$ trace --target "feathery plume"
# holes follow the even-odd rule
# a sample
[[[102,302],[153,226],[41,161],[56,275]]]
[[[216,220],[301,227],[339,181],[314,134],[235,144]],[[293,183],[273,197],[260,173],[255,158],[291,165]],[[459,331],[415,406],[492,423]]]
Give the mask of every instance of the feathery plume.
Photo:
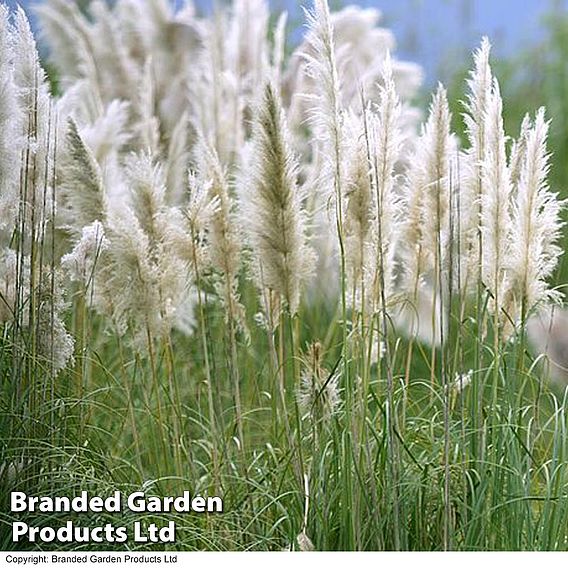
[[[227,54],[228,66],[239,79],[245,97],[249,103],[259,85],[263,84],[268,70],[268,35],[269,7],[266,0],[233,0],[231,18],[227,36],[225,40],[228,45]]]
[[[143,72],[139,63],[134,60],[128,50],[127,44],[120,26],[120,22],[116,17],[115,10],[102,0],[94,0],[90,3],[89,10],[93,20],[90,26],[91,41],[89,46],[94,52],[92,56],[95,62],[101,92],[107,101],[118,99],[129,100],[139,92],[138,88]]]
[[[108,242],[105,236],[104,227],[100,221],[96,221],[82,228],[81,238],[76,243],[71,252],[63,256],[61,260],[61,266],[63,271],[72,282],[79,282],[84,286],[86,293],[86,297],[90,296],[94,286],[95,280],[97,262],[101,254],[108,250]]]
[[[53,108],[45,73],[41,66],[34,38],[27,17],[20,7],[14,14],[11,38],[13,53],[14,82],[22,118],[21,125],[21,135],[26,139],[22,150],[24,158],[17,161],[20,165],[19,179],[23,187],[23,202],[19,205],[23,214],[19,228],[40,241],[47,226],[47,218],[51,216],[53,192],[49,186],[53,178],[53,159],[56,124]]]
[[[243,124],[243,118],[245,103],[239,87],[239,81],[234,71],[226,67],[227,47],[224,38],[228,32],[225,13],[218,13],[214,20],[204,23],[204,40],[200,55],[192,72],[192,79],[189,83],[190,101],[191,106],[190,119],[196,131],[214,148],[222,163],[230,163],[238,152],[243,143],[245,134]]]
[[[136,123],[135,130],[137,135],[134,140],[139,141],[141,148],[150,152],[155,155],[157,154],[160,142],[159,121],[155,115],[156,111],[156,91],[153,68],[154,68],[151,57],[145,62],[140,79],[140,83],[136,91],[138,94],[133,108],[136,116]]]
[[[58,191],[63,219],[64,226],[73,233],[79,234],[83,228],[97,220],[103,221],[106,215],[107,203],[99,166],[90,150],[82,140],[75,122],[69,118],[65,139],[64,150],[60,153],[57,168]]]
[[[96,298],[95,309],[109,317],[117,332],[123,334],[128,330],[132,333],[133,343],[145,344],[146,330],[150,328],[152,335],[158,335],[161,327],[159,289],[157,285],[157,268],[153,262],[149,239],[143,230],[133,211],[128,207],[124,207],[119,210],[110,211],[104,229],[110,246],[100,258],[101,275],[99,279],[99,294]]]
[[[9,243],[15,223],[19,193],[19,169],[20,155],[24,142],[22,128],[23,118],[17,95],[17,89],[14,78],[14,56],[12,48],[12,36],[8,8],[4,5],[0,5],[0,173],[0,245]]]
[[[93,156],[103,171],[114,168],[118,161],[118,156],[130,142],[132,135],[128,126],[130,111],[130,104],[124,101],[114,100],[105,107],[91,91],[88,84],[81,82],[66,92],[63,98],[72,99],[61,103],[69,105],[60,113],[71,115],[77,124],[80,137],[92,152]]]
[[[129,328],[134,345],[141,345],[146,342],[148,333],[151,337],[160,337],[174,326],[190,332],[191,326],[187,324],[192,320],[192,281],[188,270],[189,262],[187,248],[188,237],[184,230],[184,219],[181,211],[166,205],[163,167],[159,163],[155,163],[149,153],[133,154],[126,158],[123,171],[124,182],[129,192],[129,200],[118,207],[110,208],[104,220],[104,238],[97,236],[102,227],[96,223],[83,231],[83,237],[72,252],[64,258],[66,268],[72,275],[76,266],[81,266],[85,252],[87,265],[93,264],[93,255],[96,251],[97,281],[93,296],[93,304],[96,310],[109,317],[117,332],[122,333]]]
[[[132,153],[124,160],[124,177],[129,190],[133,212],[138,220],[142,229],[148,236],[152,247],[156,246],[163,238],[167,223],[167,219],[164,214],[166,206],[166,190],[163,167],[158,163],[154,163],[151,152],[143,152],[139,154]]]
[[[314,0],[314,11],[306,13],[308,29],[308,43],[310,50],[302,54],[306,64],[306,70],[309,76],[314,80],[316,88],[314,93],[306,93],[302,95],[310,105],[310,122],[316,135],[325,147],[326,156],[329,161],[329,175],[333,176],[336,198],[340,198],[340,194],[342,175],[342,121],[341,88],[337,67],[333,32],[327,0]]]
[[[560,215],[564,203],[558,200],[557,195],[550,190],[547,180],[549,169],[549,155],[546,147],[549,124],[545,119],[545,112],[542,107],[537,113],[532,128],[526,133],[526,153],[520,173],[517,192],[513,206],[509,253],[507,267],[509,275],[506,298],[509,302],[506,308],[514,321],[526,317],[539,304],[560,299],[559,291],[551,290],[546,280],[552,275],[562,251],[559,245],[560,232],[563,225]]]
[[[429,116],[415,145],[415,149],[409,161],[410,165],[406,177],[403,201],[405,216],[400,243],[400,251],[404,272],[403,285],[411,298],[414,294],[424,276],[430,280],[437,269],[443,272],[447,269],[450,234],[449,226],[450,174],[451,150],[454,144],[450,129],[451,118],[445,89],[439,85],[430,105]]]
[[[306,48],[300,52],[305,68],[305,72],[312,83],[311,88],[301,96],[308,109],[307,116],[313,135],[312,153],[316,156],[314,162],[318,167],[314,174],[312,214],[317,224],[313,232],[324,235],[322,246],[319,250],[320,268],[325,268],[328,276],[337,281],[340,273],[342,309],[345,313],[347,295],[345,265],[344,220],[345,165],[344,111],[341,100],[341,89],[340,78],[337,67],[334,35],[327,0],[315,0],[312,12],[306,12],[308,30],[306,38]],[[335,232],[336,238],[331,238]]]
[[[281,88],[281,77],[285,55],[286,41],[286,28],[288,17],[287,12],[283,12],[278,19],[278,21],[274,33],[274,40],[272,60],[273,76],[274,83],[277,87]]]
[[[171,137],[168,143],[166,167],[166,182],[168,203],[180,205],[184,199],[187,188],[186,178],[187,174],[187,164],[189,160],[188,144],[189,132],[189,123],[187,111],[180,118],[178,123],[172,132]]]
[[[439,85],[430,105],[429,115],[409,161],[409,167],[403,189],[402,206],[404,213],[398,249],[402,272],[399,282],[403,292],[409,301],[409,305],[403,304],[397,316],[397,323],[408,335],[417,337],[433,345],[440,345],[445,321],[442,314],[443,298],[447,292],[448,281],[447,276],[450,254],[451,239],[450,228],[450,171],[451,153],[454,143],[450,129],[451,118],[445,89]],[[433,323],[433,312],[437,316]]]
[[[54,190],[52,186],[57,122],[44,71],[41,67],[35,41],[25,14],[20,7],[10,21],[6,7],[0,7],[0,125],[2,129],[0,136],[0,250],[0,320],[15,322],[15,342],[19,341],[33,330],[33,350],[45,360],[55,375],[72,359],[73,341],[63,324],[63,313],[66,307],[60,269],[48,264],[45,252],[47,229],[55,211]],[[11,250],[11,235],[14,231],[18,234],[14,241],[16,250]],[[7,157],[12,163],[3,163]]]
[[[552,305],[539,310],[527,320],[527,338],[534,354],[538,356],[544,356],[543,364],[545,375],[562,387],[568,386],[568,311],[560,306]]]
[[[465,114],[463,115],[469,146],[464,159],[461,187],[459,222],[462,232],[460,240],[462,248],[460,252],[461,263],[460,272],[462,279],[461,285],[471,289],[479,281],[481,259],[483,247],[480,229],[483,195],[485,191],[482,164],[486,156],[486,129],[487,111],[493,85],[493,77],[489,61],[491,45],[485,36],[480,47],[474,54],[474,67],[467,82],[469,90],[465,104]]]
[[[348,299],[354,302],[354,308],[361,310],[364,292],[364,275],[370,253],[371,236],[374,219],[374,195],[371,183],[371,167],[367,144],[364,119],[350,112],[345,119],[345,133],[347,142],[346,151],[346,160],[348,165],[346,169],[346,187],[345,196],[346,200],[345,217],[345,243],[347,278],[349,290]],[[367,115],[369,110],[364,110]]]
[[[255,160],[251,167],[250,187],[244,194],[245,199],[244,210],[246,217],[245,225],[254,257],[257,284],[261,290],[268,289],[277,293],[283,300],[292,314],[298,310],[301,286],[309,276],[314,257],[306,242],[301,196],[297,183],[297,164],[290,147],[289,136],[281,104],[273,86],[269,82],[265,87],[261,101],[255,113],[253,139]]]
[[[360,92],[364,90],[367,101],[376,102],[379,94],[380,80],[385,57],[396,48],[393,35],[389,30],[377,26],[381,18],[381,13],[374,8],[362,8],[351,5],[330,14],[330,22],[332,26],[336,66],[341,87],[341,103],[344,108],[349,108],[358,114],[362,111]],[[309,107],[299,94],[313,91],[319,88],[317,82],[310,75],[305,59],[305,53],[315,54],[309,32],[306,38],[296,49],[292,55],[285,76],[285,95],[290,101],[290,109],[289,118],[293,131],[300,127],[309,112]],[[399,94],[406,99],[411,99],[415,95],[422,81],[422,71],[416,64],[392,60],[393,75]],[[407,118],[415,126],[417,119],[416,112],[408,108]]]
[[[40,355],[52,366],[53,371],[56,375],[73,360],[74,346],[74,339],[66,330],[63,319],[63,314],[67,306],[64,297],[65,288],[63,284],[63,278],[60,270],[54,270],[52,283],[52,274],[46,274],[39,287],[37,302],[37,343]]]
[[[222,282],[216,280],[216,288],[220,298],[227,310],[226,314],[238,325],[244,328],[244,316],[238,291],[238,277],[241,267],[241,233],[237,224],[233,203],[226,174],[219,160],[217,152],[211,148],[202,137],[196,151],[196,156],[198,164],[198,181],[209,188],[209,196],[211,200],[216,200],[218,204],[209,229],[209,253],[212,267],[222,278]]]
[[[179,307],[186,304],[191,282],[188,276],[188,262],[186,256],[180,253],[177,243],[185,237],[183,213],[178,209],[167,205],[164,167],[159,163],[155,163],[148,151],[140,154],[132,154],[125,160],[125,180],[130,191],[130,200],[133,212],[148,242],[149,260],[159,303],[157,314],[162,332],[167,331],[175,322],[179,314]]]
[[[481,210],[480,229],[483,241],[483,249],[481,275],[484,285],[493,297],[489,307],[500,315],[509,240],[511,183],[506,154],[506,138],[503,125],[502,110],[502,102],[498,82],[495,80],[486,106],[485,129],[485,155],[481,165],[482,169],[482,183],[484,191],[481,197]]]
[[[513,194],[516,194],[520,177],[522,166],[526,158],[527,142],[527,137],[532,125],[531,119],[528,113],[524,117],[521,126],[519,137],[513,141],[510,154],[509,165],[512,189]]]
[[[214,217],[218,212],[220,200],[217,196],[211,197],[209,184],[201,183],[193,172],[188,172],[188,187],[189,195],[188,202],[184,210],[184,214],[187,224],[190,241],[190,254],[188,260],[195,274],[203,275],[210,268],[209,247],[207,240],[209,229]]]
[[[50,60],[57,70],[64,85],[71,84],[92,72],[95,66],[89,51],[91,45],[89,26],[76,3],[65,0],[49,0],[33,6],[40,23],[40,39],[44,40],[50,47]]]
[[[401,106],[394,84],[389,56],[385,61],[383,79],[379,102],[376,106],[376,113],[371,114],[369,122],[374,190],[375,222],[372,229],[372,245],[373,257],[370,261],[367,274],[370,306],[372,310],[377,310],[382,304],[382,298],[388,304],[393,295],[394,289],[396,233],[395,229],[400,209],[400,200],[395,189],[395,167],[400,156],[401,138],[400,126]]]

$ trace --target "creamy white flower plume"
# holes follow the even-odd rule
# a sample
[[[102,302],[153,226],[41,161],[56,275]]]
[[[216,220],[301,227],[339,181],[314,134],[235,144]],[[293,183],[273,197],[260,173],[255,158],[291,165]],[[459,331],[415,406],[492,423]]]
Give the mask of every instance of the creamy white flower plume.
[[[17,90],[14,79],[14,56],[12,46],[12,35],[8,9],[6,5],[0,5],[0,173],[0,246],[9,242],[15,223],[19,193],[19,179],[20,175],[19,162],[24,140],[22,129],[23,116],[17,97]]]
[[[60,269],[47,266],[43,267],[44,272],[32,292],[30,292],[31,274],[31,258],[27,256],[21,259],[15,251],[8,249],[0,250],[0,324],[8,322],[18,322],[19,333],[27,333],[31,323],[36,333],[38,361],[56,375],[73,360],[74,340],[65,327],[63,319],[66,308],[64,283]],[[35,310],[30,310],[32,294]]]
[[[498,83],[495,79],[486,107],[485,128],[485,154],[482,164],[482,182],[484,189],[481,199],[481,211],[480,228],[483,241],[483,250],[481,272],[483,283],[493,297],[489,307],[501,316],[502,299],[509,242],[511,180],[507,163],[506,146],[506,138],[503,125],[502,102]]]
[[[450,170],[451,154],[454,144],[450,128],[450,116],[446,91],[440,84],[431,102],[428,119],[416,144],[414,152],[409,161],[409,170],[407,174],[403,197],[405,216],[400,242],[400,252],[404,274],[403,286],[412,299],[422,279],[427,278],[431,283],[435,273],[447,271],[449,259],[450,231]]]
[[[204,23],[204,40],[200,55],[192,71],[192,76],[189,82],[190,104],[190,118],[194,127],[216,151],[222,163],[232,161],[243,143],[245,135],[243,124],[244,100],[239,88],[239,81],[233,70],[226,68],[226,45],[224,39],[227,32],[227,24],[223,13],[213,20]]]
[[[531,119],[528,113],[524,117],[521,126],[519,137],[513,141],[510,154],[509,165],[512,188],[512,190],[515,194],[519,183],[522,166],[526,158],[527,142],[528,134],[532,125]]]
[[[493,77],[489,61],[491,45],[485,36],[480,47],[474,54],[474,67],[468,80],[469,91],[465,105],[464,120],[469,146],[461,166],[462,172],[459,219],[462,234],[460,238],[461,247],[460,256],[462,261],[460,269],[461,279],[460,285],[464,285],[470,289],[476,285],[480,277],[480,264],[483,246],[480,225],[483,194],[485,190],[482,163],[486,156],[486,129],[487,111],[493,85]]]
[[[526,133],[526,154],[520,173],[517,192],[513,209],[510,239],[511,244],[508,260],[509,279],[507,297],[510,303],[507,307],[513,320],[528,316],[531,310],[541,303],[559,299],[559,291],[551,290],[547,281],[552,274],[562,253],[559,241],[563,224],[560,215],[563,204],[549,188],[547,177],[549,170],[549,156],[546,145],[549,125],[545,118],[544,110],[542,107],[536,114],[533,127]]]
[[[204,135],[209,144],[216,150],[222,164],[226,164],[237,161],[247,133],[251,109],[260,89],[271,73],[271,59],[268,39],[269,13],[267,0],[235,0],[229,10],[219,10],[214,18],[202,22],[203,44],[198,61],[193,65],[189,82],[191,113],[190,117],[197,130]],[[282,33],[274,39],[282,45]],[[281,58],[283,54],[277,55],[280,47],[276,47],[276,58]],[[274,65],[280,64],[275,60]]]
[[[104,227],[100,221],[95,221],[89,225],[83,227],[81,237],[77,242],[71,252],[63,256],[61,260],[61,265],[63,270],[71,281],[79,282],[84,286],[88,297],[95,283],[96,269],[99,257],[108,249],[108,242],[105,236]]]
[[[80,78],[93,72],[94,68],[92,56],[89,52],[89,27],[82,14],[77,3],[64,0],[50,0],[46,2],[39,3],[33,8],[41,24],[40,37],[50,44],[51,59],[65,84],[70,84]]]
[[[528,319],[526,326],[529,344],[537,359],[543,356],[543,367],[545,375],[565,389],[568,384],[568,311],[561,306],[551,305],[537,311]]]
[[[141,148],[155,155],[158,153],[160,140],[159,121],[155,114],[157,105],[156,94],[156,90],[152,60],[150,57],[144,64],[142,73],[140,77],[140,83],[137,87],[136,91],[137,95],[134,106],[136,124],[135,129],[137,135],[135,138],[139,143]]]
[[[220,201],[218,196],[211,196],[210,189],[210,184],[201,182],[193,172],[188,172],[188,181],[189,198],[184,210],[184,214],[188,227],[189,243],[188,260],[194,271],[201,278],[205,272],[210,269],[209,244],[207,239],[211,224],[219,209]]]
[[[342,179],[343,156],[342,147],[342,122],[341,87],[337,67],[333,32],[327,0],[314,0],[314,11],[306,13],[308,29],[308,41],[311,49],[303,54],[308,75],[314,80],[315,86],[314,92],[302,94],[310,106],[310,123],[317,137],[324,146],[324,154],[328,162],[328,174],[334,181],[333,186],[336,198],[340,195]]]
[[[341,86],[341,103],[344,108],[349,108],[358,114],[362,111],[360,92],[364,90],[367,101],[377,102],[379,94],[380,80],[385,57],[396,48],[393,35],[389,30],[377,26],[381,19],[381,12],[374,8],[363,8],[354,5],[350,5],[329,15],[333,33],[336,66]],[[311,77],[305,61],[305,54],[315,54],[309,32],[304,41],[296,49],[292,55],[285,76],[285,92],[290,99],[289,119],[295,132],[305,120],[309,106],[300,94],[318,90],[318,82]],[[422,72],[419,66],[412,63],[392,60],[393,74],[399,95],[408,100],[415,95],[422,81]],[[416,113],[411,110],[408,114],[409,121],[416,124]]]
[[[207,230],[214,216],[218,211],[220,204],[219,196],[211,197],[210,183],[206,184],[200,183],[195,173],[190,171],[188,174],[188,187],[189,195],[186,207],[186,216],[193,230],[198,233]]]
[[[75,339],[67,332],[63,319],[63,315],[66,307],[62,274],[59,270],[54,270],[53,274],[46,274],[37,294],[38,310],[36,315],[37,321],[37,338],[40,355],[44,358],[52,368],[56,375],[62,370],[73,360]]]
[[[280,87],[281,85],[281,76],[285,57],[286,39],[286,27],[288,19],[288,15],[287,12],[283,12],[278,19],[278,21],[274,33],[274,40],[272,60],[273,76],[274,84]]]
[[[159,294],[157,268],[153,262],[149,239],[132,210],[128,207],[109,213],[105,230],[109,242],[108,250],[100,257],[101,271],[99,291],[96,306],[97,310],[108,316],[119,334],[129,330],[134,341],[143,345],[146,339],[146,329],[149,329],[152,335],[158,335],[161,330],[161,310]]]
[[[188,114],[186,111],[179,119],[177,126],[173,130],[168,144],[166,166],[166,178],[167,198],[169,203],[179,205],[183,202],[187,188],[186,180],[187,170],[187,165],[189,161],[188,141],[189,137],[189,123]]]
[[[104,168],[109,167],[113,161],[128,143],[131,139],[132,135],[128,128],[130,105],[124,101],[114,100],[105,108],[93,101],[91,104],[97,108],[91,109],[79,115],[81,122],[80,135],[91,150],[98,163]],[[79,103],[75,102],[73,106],[77,113]],[[88,96],[80,91],[79,96]]]
[[[13,59],[13,74],[17,97],[17,103],[21,110],[21,134],[25,140],[20,158],[12,167],[18,167],[23,199],[19,206],[22,213],[20,230],[33,234],[35,238],[40,239],[44,233],[53,208],[53,191],[52,187],[55,145],[56,118],[44,70],[41,66],[34,38],[28,21],[22,9],[18,9],[14,15],[11,36]]]
[[[167,220],[164,215],[166,206],[166,190],[164,173],[162,165],[154,162],[152,155],[148,151],[138,154],[131,154],[125,159],[124,176],[128,186],[133,210],[143,230],[149,236],[151,244],[156,244],[163,238]]]
[[[313,180],[308,186],[312,191],[310,213],[314,219],[314,232],[320,237],[313,242],[318,246],[319,267],[322,277],[339,282],[341,271],[340,265],[345,259],[344,251],[343,218],[345,183],[345,142],[343,128],[343,109],[341,101],[341,85],[337,67],[334,35],[327,0],[315,0],[312,11],[306,13],[308,29],[305,42],[307,46],[299,52],[309,80],[310,89],[298,94],[307,108],[308,123],[312,133],[311,144],[314,166],[312,170]],[[304,87],[308,88],[308,83],[304,83]],[[331,297],[336,300],[335,294]]]
[[[222,282],[216,280],[216,287],[218,294],[226,309],[226,315],[244,329],[244,316],[238,289],[238,278],[241,268],[242,236],[237,222],[233,199],[230,192],[226,173],[221,164],[217,153],[202,138],[196,150],[196,157],[198,164],[198,181],[209,189],[209,197],[218,203],[209,228],[209,253],[212,267],[216,273],[222,277]]]
[[[60,83],[66,87],[80,81],[88,82],[90,92],[96,92],[104,108],[117,99],[130,103],[132,126],[144,133],[145,137],[155,143],[158,134],[160,150],[164,150],[188,103],[187,82],[201,42],[200,25],[189,5],[176,12],[170,2],[161,0],[138,1],[134,0],[121,0],[111,4],[100,0],[92,1],[83,13],[75,4],[66,0],[46,0],[37,9],[42,36],[50,46],[50,60],[57,70]],[[133,149],[142,150],[147,148],[142,144]],[[136,137],[133,142],[142,143],[142,138]]]
[[[160,338],[173,327],[181,327],[185,333],[191,331],[193,296],[188,246],[189,238],[184,230],[185,222],[181,211],[165,204],[164,168],[147,153],[133,154],[126,158],[123,171],[124,181],[129,192],[129,200],[118,207],[109,208],[102,225],[96,222],[84,228],[82,236],[72,252],[63,258],[63,263],[71,279],[83,281],[94,308],[109,319],[116,331],[123,334],[128,328],[134,346],[146,344],[148,334],[153,338]],[[96,276],[95,285],[91,287],[92,276]]]
[[[242,83],[243,93],[249,101],[260,85],[264,82],[268,68],[268,36],[269,8],[267,0],[233,0],[232,5],[231,17],[227,36],[223,39],[227,44],[227,58],[229,67]]]
[[[443,301],[447,294],[449,283],[449,269],[452,241],[450,215],[450,174],[452,154],[455,144],[450,129],[450,115],[445,88],[440,84],[432,99],[428,119],[422,129],[421,137],[416,141],[414,152],[408,161],[409,165],[403,192],[402,205],[403,213],[397,251],[401,266],[401,275],[398,282],[408,302],[401,305],[397,318],[398,325],[409,337],[416,337],[431,344],[440,345],[447,320],[445,316],[446,309]]]
[[[71,360],[73,353],[73,340],[65,329],[62,316],[66,306],[60,272],[46,252],[46,238],[56,210],[53,185],[56,145],[57,119],[44,71],[41,66],[33,34],[23,10],[18,9],[11,18],[3,5],[0,9],[0,289],[0,320],[15,322],[15,342],[25,341],[26,334],[34,331],[36,352],[49,370],[56,374]]]
[[[277,293],[285,302],[291,313],[295,313],[299,306],[301,286],[309,276],[314,260],[313,252],[306,243],[304,215],[297,180],[297,163],[290,146],[289,137],[282,107],[274,87],[269,83],[265,88],[261,101],[256,110],[253,133],[254,161],[250,164],[251,170],[249,187],[242,193],[245,199],[243,225],[246,230],[253,254],[257,284],[261,290],[265,288]]]
[[[116,17],[116,13],[104,0],[93,0],[90,4],[89,9],[92,19],[90,25],[90,37],[89,48],[94,51],[91,55],[95,61],[97,76],[101,86],[100,90],[108,101],[117,99],[130,100],[138,91],[137,87],[140,83],[141,67],[134,59],[129,51],[124,34],[119,21]]]
[[[367,118],[369,111],[365,109],[366,117],[360,117],[351,112],[345,118],[346,158],[347,165],[346,172],[345,242],[347,279],[349,287],[348,298],[358,310],[361,306],[364,297],[365,271],[368,267],[368,260],[373,257],[369,250],[376,211],[374,189],[371,182],[371,165],[370,161],[368,133],[364,122]]]
[[[369,125],[371,145],[372,167],[374,182],[374,192],[375,222],[372,229],[372,248],[373,254],[367,274],[370,306],[374,311],[382,305],[383,298],[388,305],[394,293],[396,230],[400,208],[400,200],[395,187],[395,167],[400,156],[401,140],[400,122],[401,112],[401,104],[395,88],[388,56],[384,66],[383,82],[375,114],[370,115]]]

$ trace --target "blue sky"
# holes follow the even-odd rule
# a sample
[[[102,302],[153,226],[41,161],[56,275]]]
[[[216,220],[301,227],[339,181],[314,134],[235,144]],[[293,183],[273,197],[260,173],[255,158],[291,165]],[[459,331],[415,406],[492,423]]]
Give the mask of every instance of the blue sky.
[[[463,59],[463,53],[469,52],[476,46],[483,35],[488,35],[494,45],[495,53],[503,55],[509,55],[538,39],[541,32],[542,15],[555,3],[564,6],[566,0],[525,0],[521,3],[517,0],[357,0],[351,2],[347,0],[343,4],[352,3],[380,8],[384,15],[384,23],[394,31],[398,45],[397,56],[418,62],[425,67],[428,82],[447,79],[456,58]],[[288,0],[270,0],[273,9],[290,11],[292,21],[301,22],[301,6],[310,4],[310,0],[300,2]],[[212,0],[195,0],[196,5],[206,11],[211,8]],[[36,0],[20,0],[21,5],[27,8]],[[16,4],[15,0],[8,0],[8,4]]]

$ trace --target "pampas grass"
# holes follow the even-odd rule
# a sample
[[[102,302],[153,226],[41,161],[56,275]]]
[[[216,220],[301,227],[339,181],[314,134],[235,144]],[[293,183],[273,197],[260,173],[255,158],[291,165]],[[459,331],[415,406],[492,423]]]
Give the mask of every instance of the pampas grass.
[[[74,121],[69,120],[65,139],[65,151],[61,152],[62,158],[58,163],[58,183],[61,207],[60,206],[61,224],[67,227],[70,232],[75,233],[93,222],[104,220],[107,209],[106,199],[100,167],[90,149],[84,142]]]
[[[460,226],[463,233],[462,240],[463,254],[459,253],[463,260],[460,269],[462,284],[467,288],[475,287],[479,279],[479,272],[481,268],[483,244],[482,234],[479,229],[482,212],[482,205],[484,192],[482,163],[485,157],[486,129],[487,113],[493,82],[493,78],[489,60],[491,46],[487,38],[483,38],[481,46],[474,54],[474,68],[471,72],[468,81],[469,90],[466,101],[464,118],[469,146],[465,154],[464,177],[460,203]]]
[[[429,115],[412,156],[405,186],[405,210],[409,212],[405,225],[405,233],[401,239],[405,262],[405,281],[411,294],[423,279],[430,277],[440,266],[445,272],[448,268],[448,257],[450,235],[450,170],[455,148],[450,129],[451,116],[449,112],[446,90],[440,84],[430,104]],[[447,258],[438,258],[441,250]]]
[[[254,260],[254,271],[261,295],[266,289],[280,297],[280,303],[294,315],[298,310],[302,285],[309,277],[314,261],[314,255],[307,243],[302,197],[297,181],[297,164],[290,145],[289,136],[280,101],[273,86],[267,83],[255,113],[252,142],[255,159],[246,189],[242,189],[243,201],[243,225],[248,234]]]
[[[0,405],[0,480],[9,488],[53,494],[86,488],[110,492],[118,486],[172,496],[183,490],[224,497],[226,514],[212,518],[177,517],[179,549],[272,549],[395,550],[565,549],[567,454],[565,396],[526,350],[527,321],[529,339],[548,325],[551,340],[538,348],[558,366],[557,325],[547,314],[562,298],[554,279],[559,257],[563,203],[549,184],[548,122],[543,108],[525,118],[513,144],[503,125],[507,102],[491,69],[488,39],[474,53],[462,115],[451,113],[446,88],[437,86],[423,122],[409,101],[420,84],[421,70],[394,57],[391,33],[377,26],[379,13],[352,7],[333,14],[325,0],[316,0],[308,12],[305,39],[288,53],[285,14],[274,22],[264,1],[236,1],[208,18],[198,16],[189,2],[177,12],[166,0],[93,1],[85,14],[73,3],[49,0],[37,10],[62,92],[51,94],[26,16],[0,7]],[[464,140],[454,134],[460,120],[465,124]]]
[[[544,111],[541,107],[537,113],[532,127],[524,134],[526,147],[523,153],[523,164],[520,168],[516,197],[512,215],[511,230],[511,242],[509,266],[511,274],[508,292],[514,297],[514,307],[512,311],[515,321],[521,321],[537,306],[548,300],[560,300],[559,292],[550,288],[545,281],[552,273],[562,252],[558,244],[562,223],[560,213],[562,204],[550,190],[546,179],[549,169],[549,157],[546,147],[548,123],[545,119]]]
[[[502,102],[498,82],[494,82],[487,105],[485,139],[486,157],[481,166],[483,170],[482,175],[483,185],[486,189],[481,198],[482,215],[480,228],[482,241],[484,246],[483,250],[481,270],[481,279],[492,297],[491,309],[501,317],[501,306],[505,276],[504,271],[508,246],[508,229],[511,225],[510,216],[510,202],[511,186],[510,173],[507,166],[506,143],[502,115]]]

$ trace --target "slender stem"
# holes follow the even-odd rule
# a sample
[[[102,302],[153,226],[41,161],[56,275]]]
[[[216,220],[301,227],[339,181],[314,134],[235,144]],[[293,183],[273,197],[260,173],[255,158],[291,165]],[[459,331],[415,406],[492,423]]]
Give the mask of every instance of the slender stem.
[[[177,475],[182,478],[184,469],[181,454],[181,418],[182,406],[177,377],[175,371],[175,364],[173,350],[171,343],[171,338],[169,334],[164,338],[165,346],[166,358],[168,381],[170,393],[170,398],[173,402],[173,419],[172,417],[174,436],[174,442],[173,446],[174,454],[174,458],[176,462]]]
[[[152,382],[156,393],[157,410],[158,414],[158,420],[160,428],[160,439],[163,461],[162,463],[168,463],[168,458],[166,446],[166,441],[167,433],[163,416],[159,379],[158,378],[154,351],[153,340],[151,336],[150,328],[148,324],[146,326],[147,346],[151,369]]]
[[[125,391],[127,395],[129,414],[136,452],[136,457],[138,464],[139,474],[143,479],[144,475],[142,460],[141,447],[139,438],[137,420],[136,422],[135,409],[133,399],[134,388],[135,384],[134,378],[130,382],[125,372],[126,366],[120,333],[115,333],[119,357],[120,366],[119,366],[123,381]],[[153,436],[154,444],[156,443]]]
[[[192,240],[193,244],[192,249],[194,268],[196,277],[197,297],[199,316],[199,325],[200,335],[205,367],[205,374],[207,382],[207,390],[209,414],[209,420],[211,429],[212,445],[212,460],[213,464],[214,492],[221,486],[219,467],[219,459],[217,450],[218,430],[214,399],[212,377],[208,344],[206,333],[206,322],[201,287],[201,279],[195,243],[195,235],[192,230]]]

